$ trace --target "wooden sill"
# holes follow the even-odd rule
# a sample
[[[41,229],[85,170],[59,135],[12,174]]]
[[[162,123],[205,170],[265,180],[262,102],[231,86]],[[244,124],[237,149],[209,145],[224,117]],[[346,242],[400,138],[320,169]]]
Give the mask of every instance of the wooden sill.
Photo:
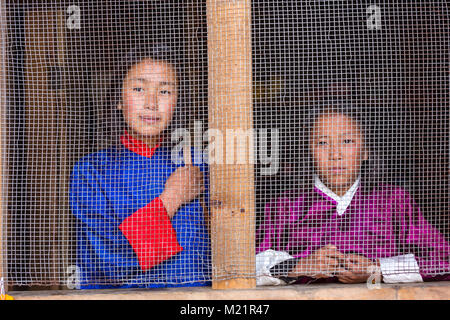
[[[7,293],[17,300],[136,300],[263,300],[432,300],[450,300],[450,282],[428,282],[426,283],[401,284],[381,284],[381,289],[370,289],[364,284],[326,284],[294,285],[279,287],[258,287],[254,289],[214,290],[209,287],[155,289],[132,289],[110,290],[66,290],[44,291],[11,291]]]

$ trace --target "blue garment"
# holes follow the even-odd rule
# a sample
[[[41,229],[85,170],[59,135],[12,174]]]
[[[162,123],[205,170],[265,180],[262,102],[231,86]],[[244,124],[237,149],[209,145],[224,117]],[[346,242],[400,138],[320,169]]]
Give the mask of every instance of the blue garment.
[[[80,288],[127,288],[138,287],[142,288],[192,286],[210,285],[211,274],[210,249],[210,241],[200,200],[196,199],[180,208],[172,219],[172,225],[176,232],[178,243],[183,247],[182,251],[149,270],[143,272],[138,262],[137,256],[126,238],[118,227],[127,217],[148,204],[162,193],[166,181],[176,168],[185,165],[172,162],[170,149],[166,147],[158,147],[151,158],[137,154],[121,145],[103,150],[86,156],[75,165],[72,175],[70,196],[72,211],[77,221],[77,264],[80,280]],[[205,175],[205,203],[208,204],[208,190],[207,165],[202,162],[198,164],[194,162]]]

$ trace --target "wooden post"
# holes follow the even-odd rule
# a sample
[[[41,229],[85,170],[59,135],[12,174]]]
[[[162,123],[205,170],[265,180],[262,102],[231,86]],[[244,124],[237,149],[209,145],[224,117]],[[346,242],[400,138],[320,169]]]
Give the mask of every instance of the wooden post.
[[[31,11],[27,12],[25,21],[26,53],[25,73],[26,109],[27,164],[28,202],[32,218],[30,242],[31,257],[29,263],[30,274],[32,279],[36,279],[37,283],[44,283],[52,285],[51,289],[58,289],[61,275],[66,256],[62,255],[62,239],[66,239],[65,220],[68,216],[68,196],[67,139],[66,106],[64,76],[64,44],[65,16],[64,12],[56,10]]]
[[[223,147],[223,157],[216,157],[216,163],[210,163],[211,227],[213,270],[213,289],[250,288],[255,287],[255,205],[253,151],[252,85],[251,25],[251,0],[224,1],[220,0],[207,0],[208,46],[208,93],[210,142],[214,141],[217,148]],[[247,151],[246,161],[230,159],[230,155],[240,156]],[[249,140],[247,147],[238,148],[239,143],[243,142],[243,138]],[[222,151],[215,149],[216,156]]]
[[[6,196],[4,191],[6,189],[4,184],[5,180],[5,173],[3,159],[7,158],[5,154],[6,150],[4,143],[5,139],[6,124],[4,115],[6,112],[6,85],[7,81],[6,76],[6,21],[5,2],[0,0],[0,73],[0,130],[0,278],[4,277],[5,285],[7,284],[7,276],[6,272],[7,268],[6,257],[6,237],[3,232],[5,228],[6,217],[5,208],[6,210],[5,202]]]

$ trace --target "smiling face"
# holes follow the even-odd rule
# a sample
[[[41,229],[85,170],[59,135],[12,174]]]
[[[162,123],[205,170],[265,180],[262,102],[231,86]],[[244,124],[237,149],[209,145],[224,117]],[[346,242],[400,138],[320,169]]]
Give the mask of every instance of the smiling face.
[[[310,144],[315,168],[318,175],[322,182],[326,184],[335,194],[342,196],[353,185],[360,173],[362,162],[368,158],[368,154],[364,146],[363,135],[356,121],[344,115],[331,113],[320,116],[316,121],[312,130]]]
[[[146,59],[131,67],[126,76],[123,83],[122,100],[118,107],[122,111],[124,118],[130,130],[130,134],[136,138],[149,144],[155,144],[160,138],[162,133],[168,126],[172,118],[176,105],[178,96],[177,87],[177,78],[175,70],[173,66],[167,62],[150,59]]]

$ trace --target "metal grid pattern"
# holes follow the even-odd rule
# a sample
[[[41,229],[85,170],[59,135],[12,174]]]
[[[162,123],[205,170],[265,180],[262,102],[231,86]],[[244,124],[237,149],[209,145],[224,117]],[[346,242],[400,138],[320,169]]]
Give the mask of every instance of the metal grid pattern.
[[[385,282],[445,279],[449,270],[449,91],[449,9],[445,1],[358,1],[196,1],[169,1],[22,1],[2,1],[6,84],[5,125],[2,130],[3,194],[3,240],[4,274],[7,284],[23,289],[32,286],[58,288],[111,288],[197,286],[238,278],[256,280],[257,285],[338,281],[348,283],[365,281],[379,273]]]

